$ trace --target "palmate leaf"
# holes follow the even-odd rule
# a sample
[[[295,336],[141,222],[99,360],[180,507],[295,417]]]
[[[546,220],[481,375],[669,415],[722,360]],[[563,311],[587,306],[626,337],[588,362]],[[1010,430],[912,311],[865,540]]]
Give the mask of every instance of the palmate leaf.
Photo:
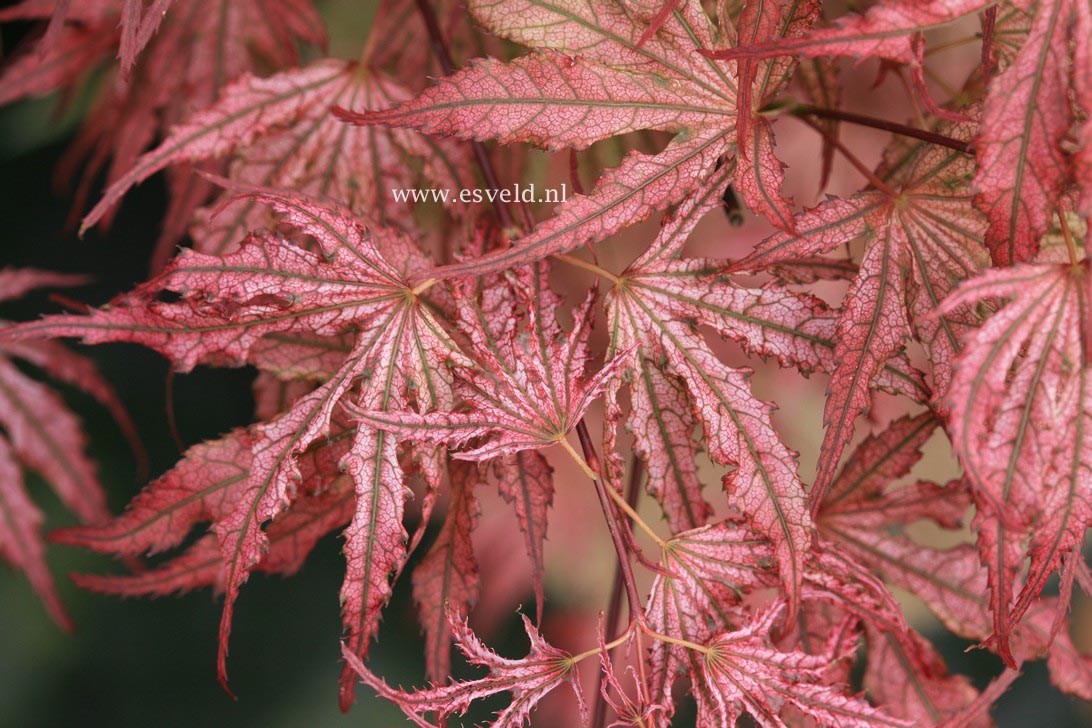
[[[717,632],[730,631],[751,621],[749,593],[777,586],[776,573],[772,570],[774,551],[769,542],[741,524],[726,521],[676,535],[665,546],[661,564],[664,571],[653,584],[646,611],[652,629],[677,639],[706,644]],[[897,603],[883,585],[852,560],[832,552],[811,551],[804,569],[799,621],[820,605],[834,608],[839,614],[849,614],[903,643],[910,632]],[[655,642],[651,652],[651,700],[668,716],[673,710],[671,687],[680,670],[690,674],[696,697],[712,704],[717,701],[697,679],[708,659],[673,643]],[[832,629],[821,636],[824,643],[840,630]]]
[[[986,239],[995,263],[1003,266],[1033,260],[1066,184],[1071,178],[1071,162],[1063,143],[1073,121],[1068,91],[1072,83],[1086,115],[1092,107],[1092,96],[1079,80],[1087,77],[1087,59],[1092,52],[1088,4],[1075,0],[1046,0],[1032,4],[1033,18],[1027,39],[1008,67],[992,81],[986,103],[978,144],[978,169],[974,180],[978,194],[975,202],[991,219]],[[1067,52],[1070,42],[1077,44],[1077,54],[1071,61]],[[1075,177],[1076,182],[1088,193],[1088,177]]]
[[[272,333],[327,336],[353,332],[354,343],[337,370],[317,388],[296,400],[284,414],[252,428],[248,471],[228,512],[216,518],[214,527],[224,559],[225,608],[221,626],[219,666],[222,681],[226,679],[226,651],[234,600],[251,570],[261,563],[269,543],[262,526],[287,510],[298,494],[299,456],[330,433],[331,420],[352,394],[356,406],[378,411],[409,407],[450,409],[454,402],[451,380],[443,364],[458,350],[443,328],[376,247],[376,238],[385,236],[384,249],[413,246],[399,234],[367,231],[345,212],[274,192],[255,193],[283,215],[283,222],[316,240],[323,254],[310,253],[275,235],[257,235],[250,246],[223,258],[188,252],[152,283],[116,301],[112,308],[96,310],[84,316],[59,316],[23,327],[18,336],[82,336],[91,341],[137,341],[156,348],[171,358],[177,368],[185,370],[204,360],[243,364],[260,338]],[[401,568],[406,548],[401,506],[407,492],[394,440],[385,432],[359,426],[343,461],[357,488],[354,517],[346,533],[347,572],[341,595],[348,643],[363,655],[378,626],[378,613],[389,597],[388,574]],[[181,299],[171,304],[152,300],[162,290],[178,290]],[[341,701],[347,706],[353,701],[347,672]],[[322,290],[347,294],[339,305]],[[436,488],[437,470],[426,468]]]
[[[1026,264],[1002,271],[990,271],[962,285],[940,308],[942,313],[965,303],[999,299],[1007,302],[972,336],[959,362],[951,391],[952,411],[949,428],[954,448],[966,470],[979,511],[979,546],[990,576],[995,632],[1002,655],[1010,662],[1014,661],[1007,642],[1014,624],[1029,607],[1064,556],[1081,548],[1092,514],[1088,506],[1092,485],[1092,463],[1089,459],[1092,425],[1092,389],[1088,348],[1092,307],[1090,267],[1087,261],[1077,264]],[[1014,607],[1015,578],[1025,559],[1030,560],[1027,581]],[[1031,537],[1026,551],[1021,543]]]
[[[428,728],[445,724],[444,719],[453,714],[464,714],[473,701],[504,692],[512,693],[512,702],[497,714],[491,725],[495,728],[518,728],[528,724],[531,713],[543,697],[566,682],[574,691],[579,702],[583,724],[587,723],[588,718],[576,666],[569,654],[555,648],[545,641],[528,618],[523,618],[531,649],[527,657],[517,660],[502,658],[483,644],[458,615],[449,611],[449,620],[456,641],[470,663],[488,667],[489,675],[479,679],[422,689],[411,692],[393,688],[369,670],[352,651],[344,649],[343,654],[347,663],[361,679],[381,696],[397,704],[416,725]],[[440,718],[438,723],[429,722],[424,715],[434,713]]]
[[[1073,178],[1081,188],[1087,211],[1088,175],[1072,175],[1073,161],[1081,171],[1088,170],[1087,119],[1082,126],[1080,151],[1074,156],[1063,143],[1074,121],[1069,88],[1086,117],[1092,105],[1088,77],[1092,12],[1080,0],[1044,0],[1013,4],[1032,15],[1029,31],[1000,74],[991,81],[982,114],[982,125],[975,143],[979,163],[975,173],[976,205],[990,218],[985,240],[995,263],[1002,266],[1033,260],[1066,184]],[[981,10],[990,5],[979,0],[926,2],[880,2],[860,16],[846,16],[836,28],[817,30],[801,38],[777,40],[710,54],[718,58],[761,58],[789,54],[822,55],[877,56],[921,67],[921,46],[914,39],[917,33]],[[1068,52],[1071,42],[1076,50],[1071,58]]]
[[[89,69],[111,61],[116,49],[122,56],[122,68],[107,74],[70,152],[66,172],[73,178],[77,160],[88,159],[76,205],[82,206],[90,187],[105,167],[107,182],[112,184],[132,169],[140,156],[173,126],[215,101],[227,82],[262,68],[288,68],[297,64],[299,43],[323,45],[326,39],[322,21],[309,0],[219,0],[211,5],[204,0],[175,0],[154,3],[139,14],[135,0],[114,2],[44,3],[31,0],[5,11],[0,20],[49,19],[61,5],[67,5],[64,22],[56,22],[56,40],[41,53],[31,47],[0,76],[0,101],[7,102],[23,96],[79,90]],[[162,245],[172,245],[184,234],[195,208],[204,202],[213,187],[186,168],[172,170],[168,182],[171,200],[161,237]]]
[[[949,530],[961,526],[972,502],[969,492],[957,481],[942,487],[928,482],[892,489],[889,484],[907,473],[920,456],[920,448],[938,426],[929,412],[918,416],[900,418],[879,435],[867,439],[850,458],[828,496],[817,519],[821,540],[835,545],[889,583],[917,595],[954,634],[983,642],[996,649],[995,641],[987,641],[994,632],[989,579],[973,545],[964,543],[948,548],[935,548],[918,543],[906,531],[907,525],[927,520]],[[1078,652],[1064,631],[1056,633],[1052,626],[1058,614],[1056,598],[1037,601],[1024,621],[1013,626],[1011,646],[1015,662],[1047,658],[1053,682],[1063,690],[1082,696],[1092,695],[1089,668],[1092,661]],[[943,706],[931,699],[932,708],[921,702],[919,709],[938,711]],[[996,679],[1002,682],[1015,677],[1010,674]]]
[[[756,615],[750,623],[737,630],[719,634],[706,644],[711,652],[705,656],[698,677],[702,686],[694,691],[697,698],[699,725],[731,728],[742,713],[750,714],[760,726],[785,726],[779,714],[784,705],[791,705],[821,725],[860,726],[909,726],[908,722],[889,717],[866,702],[822,683],[822,675],[832,662],[843,657],[835,653],[818,656],[797,652],[780,652],[769,643],[769,632],[785,605],[780,603]]]
[[[676,135],[658,155],[632,152],[615,168],[605,173],[591,192],[562,204],[555,217],[541,224],[511,247],[441,268],[429,275],[437,277],[490,273],[528,263],[605,237],[689,195],[713,173],[717,158],[730,155],[737,138],[737,75],[730,66],[693,54],[694,44],[709,48],[724,42],[697,1],[680,2],[651,38],[638,42],[658,4],[620,4],[604,0],[530,0],[503,4],[488,0],[475,0],[470,8],[489,30],[537,50],[510,63],[480,59],[408,103],[390,110],[358,114],[339,112],[344,119],[361,124],[395,125],[466,138],[528,142],[551,149],[582,149],[599,140],[638,130],[662,130]],[[755,119],[745,141],[746,161],[740,168],[741,186],[755,207],[785,225],[790,221],[786,202],[780,199],[781,165],[772,155],[772,141],[766,120]],[[818,6],[810,3],[788,5],[783,23],[780,12],[770,17],[768,33],[798,33],[813,20]],[[768,68],[755,81],[755,105],[784,85],[788,74]]]
[[[104,380],[91,361],[69,351],[56,342],[0,341],[0,475],[0,558],[26,574],[31,585],[56,623],[67,630],[73,626],[60,600],[45,560],[45,548],[38,531],[44,518],[25,490],[23,468],[37,472],[67,508],[86,524],[102,521],[108,516],[104,495],[96,473],[96,466],[86,454],[87,437],[79,420],[55,391],[22,371],[17,362],[33,366],[60,383],[68,384],[94,398],[110,412],[140,458],[143,454],[132,424],[112,387]],[[14,300],[37,288],[80,285],[86,281],[83,277],[38,270],[6,268],[0,271],[0,301]],[[8,322],[0,322],[0,327],[9,328]]]
[[[421,185],[412,161],[425,158],[423,172],[433,186],[452,189],[465,187],[466,150],[453,144],[431,140],[409,131],[346,128],[329,114],[330,106],[385,108],[409,98],[410,93],[390,77],[361,64],[326,60],[261,79],[247,73],[226,87],[218,102],[173,127],[165,140],[144,155],[113,184],[81,223],[85,230],[107,215],[131,186],[170,166],[233,157],[228,173],[237,184],[292,190],[297,193],[336,200],[383,226],[410,228],[412,207],[391,197],[390,189],[410,189]],[[195,249],[216,254],[228,253],[248,231],[267,225],[266,207],[251,199],[194,226]]]
[[[960,338],[978,321],[970,307],[950,308],[942,319],[932,316],[942,297],[986,264],[981,237],[985,221],[970,207],[972,159],[959,151],[933,145],[896,143],[890,149],[880,171],[894,192],[866,190],[849,199],[832,198],[797,217],[796,234],[781,233],[767,239],[729,270],[753,271],[830,251],[848,240],[864,236],[868,242],[861,265],[843,305],[837,328],[835,359],[823,420],[827,427],[812,495],[812,508],[815,512],[832,482],[842,453],[852,438],[855,420],[871,406],[870,383],[913,335],[919,339],[929,352],[933,369],[934,396],[941,402],[950,382],[952,362],[960,349]],[[967,127],[948,127],[948,132],[966,136]]]
[[[553,469],[542,453],[528,450],[517,453],[509,459],[497,461],[490,478],[495,481],[499,492],[506,501],[512,504],[523,536],[533,572],[532,578],[536,601],[536,623],[540,623],[545,599],[543,581],[544,569],[544,552],[549,510],[554,499]]]
[[[267,530],[269,550],[255,570],[259,572],[287,576],[298,571],[318,540],[346,524],[352,516],[354,501],[352,489],[346,479],[318,495],[304,495]],[[184,552],[158,567],[123,575],[75,574],[71,577],[79,587],[102,593],[123,596],[164,596],[208,587],[217,592],[223,592],[224,563],[215,534],[208,534],[197,541]]]
[[[371,426],[386,429],[401,438],[460,447],[477,440],[472,449],[455,451],[453,457],[469,460],[487,460],[562,443],[579,422],[587,408],[623,364],[620,356],[608,361],[598,373],[585,377],[593,300],[590,296],[576,313],[573,331],[564,335],[554,316],[560,300],[548,287],[546,264],[513,272],[514,293],[527,299],[527,332],[519,332],[511,319],[486,319],[486,312],[472,296],[477,285],[463,287],[459,298],[461,330],[470,341],[476,363],[464,362],[458,373],[459,393],[469,410],[416,414],[408,412],[370,412],[362,408],[352,410],[355,417]],[[498,323],[505,327],[499,331],[489,330]]]
[[[925,726],[940,724],[943,720],[960,716],[978,697],[978,692],[968,678],[962,675],[950,675],[943,659],[933,646],[915,632],[909,632],[900,639],[889,633],[884,633],[866,624],[867,643],[866,670],[863,682],[870,699],[890,714],[912,721],[914,725]],[[971,721],[965,725],[986,727],[992,724],[987,718]]]
[[[929,517],[944,526],[955,527],[962,521],[969,503],[965,492],[953,485],[947,490],[932,484],[921,483],[889,493],[891,484],[906,476],[921,457],[921,447],[937,430],[939,423],[931,411],[899,418],[878,434],[865,439],[846,463],[825,499],[817,521],[821,537],[831,550],[850,553],[870,566],[876,559],[865,544],[875,541],[875,534]],[[931,725],[960,714],[978,699],[978,693],[965,677],[949,674],[945,663],[928,642],[913,630],[883,631],[866,622],[867,658],[864,683],[871,697],[892,714],[915,720],[918,724]],[[911,540],[891,535],[889,541],[912,549]]]
[[[796,472],[795,455],[782,444],[770,420],[770,406],[752,396],[745,372],[722,365],[705,342],[694,324],[709,326],[723,336],[738,341],[749,351],[807,372],[834,369],[836,315],[819,299],[772,285],[756,290],[734,284],[722,272],[727,262],[678,258],[685,240],[702,215],[719,204],[719,193],[730,171],[722,170],[668,219],[650,250],[623,272],[607,298],[613,350],[634,349],[627,365],[633,412],[628,424],[635,434],[639,453],[648,464],[650,489],[661,500],[672,528],[679,530],[701,525],[708,514],[688,451],[694,450],[690,440],[696,421],[705,429],[705,444],[713,460],[736,468],[723,480],[735,506],[752,519],[753,526],[777,544],[777,555],[790,604],[795,604],[804,555],[809,546],[811,526],[802,485]],[[896,357],[889,368],[875,373],[879,384],[921,398],[924,383],[904,359]]]
[[[917,60],[917,52],[912,41],[913,35],[951,22],[987,7],[989,3],[982,0],[914,0],[908,3],[878,2],[862,14],[849,13],[837,19],[834,27],[816,29],[801,37],[780,39],[763,39],[759,42],[746,44],[740,43],[739,47],[715,53],[718,58],[767,58],[781,55],[879,57],[907,63]]]
[[[446,613],[448,609],[458,614],[467,614],[479,596],[480,582],[471,536],[480,514],[473,490],[483,477],[475,463],[452,462],[449,468],[451,491],[451,500],[443,526],[429,550],[413,574],[414,597],[419,609],[426,636],[426,666],[428,679],[435,684],[442,684],[450,673],[451,633]]]

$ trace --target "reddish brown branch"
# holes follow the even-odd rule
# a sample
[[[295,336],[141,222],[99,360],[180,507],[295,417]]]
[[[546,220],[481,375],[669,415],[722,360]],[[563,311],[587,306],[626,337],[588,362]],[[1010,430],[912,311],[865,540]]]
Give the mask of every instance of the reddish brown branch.
[[[973,148],[970,143],[958,140],[951,137],[902,124],[842,110],[818,107],[809,105],[799,105],[793,109],[792,114],[799,117],[811,116],[818,118],[836,120],[877,129],[935,144],[969,154],[973,154]]]
[[[625,538],[621,531],[621,520],[606,490],[600,462],[584,420],[581,419],[576,428],[585,460],[591,470],[601,475],[594,482],[600,502],[618,558],[618,565],[622,573],[631,618],[635,618],[642,614],[641,602],[630,562]]]
[[[624,584],[622,568],[620,564],[616,568],[609,605],[604,628],[604,640],[608,643],[612,642],[619,636],[619,624],[621,616],[622,596]],[[603,691],[604,672],[600,670],[597,676],[595,698],[591,728],[601,728],[605,725],[607,704]],[[630,506],[636,508],[640,485],[643,475],[643,463],[636,455],[633,460],[626,492],[626,499]]]

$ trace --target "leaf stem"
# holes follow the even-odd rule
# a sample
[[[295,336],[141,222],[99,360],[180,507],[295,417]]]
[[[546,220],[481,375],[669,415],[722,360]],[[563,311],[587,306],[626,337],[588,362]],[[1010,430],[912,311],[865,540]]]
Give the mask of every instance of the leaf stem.
[[[810,116],[818,118],[836,120],[877,129],[935,144],[968,154],[973,154],[973,148],[971,144],[941,134],[886,120],[841,110],[801,104],[792,109],[792,115],[802,118]]]
[[[982,41],[983,36],[980,32],[973,35],[956,39],[927,48],[924,53],[925,57],[941,52],[972,43]]]
[[[635,524],[651,538],[661,549],[666,547],[666,543],[640,516],[614,488],[606,488],[607,494],[622,511],[633,520]],[[565,440],[561,439],[559,443],[589,477],[598,482],[599,476],[596,470],[599,462],[595,462],[595,469]],[[583,419],[577,427],[579,436]],[[581,444],[584,445],[584,437],[581,437]],[[588,432],[584,426],[584,433]]]
[[[655,640],[680,646],[706,655],[712,652],[711,648],[686,640],[665,635],[654,631],[646,625],[642,625],[641,629],[647,635]]]
[[[419,283],[410,290],[415,296],[419,296],[438,282],[438,280],[434,278],[427,278]]]
[[[614,489],[606,486],[598,473],[599,461],[583,418],[577,424],[577,430],[584,456],[577,453],[565,439],[561,439],[562,446],[591,478],[595,486],[600,502],[617,555],[619,567],[623,570],[623,574],[631,620],[638,619],[643,620],[643,608],[636,585],[625,542],[619,527],[619,521],[611,505],[608,493]],[[589,463],[596,465],[594,470]]]
[[[589,271],[610,281],[616,285],[621,281],[620,277],[596,264],[568,254],[561,253],[551,256],[555,259],[585,270]]]
[[[1078,265],[1079,261],[1076,245],[1064,211],[1059,210],[1057,212],[1063,237],[1066,245],[1070,263],[1073,266]]]
[[[898,193],[878,177],[865,165],[843,144],[829,131],[806,116],[799,116],[800,120],[822,135],[827,142],[841,153],[869,182],[872,186],[893,198],[898,197]]]
[[[628,640],[633,630],[632,624],[624,633],[614,640],[604,645],[608,652],[621,645]],[[570,657],[570,662],[577,663],[601,652],[601,648],[597,647]]]
[[[604,515],[613,540],[626,591],[630,623],[636,622],[643,628],[646,620],[642,601],[638,592],[629,557],[627,543],[632,543],[632,533],[628,531],[629,526],[622,521],[614,511],[608,498],[608,494],[628,510],[639,524],[659,543],[663,543],[636,514],[610,483],[605,483],[603,477],[599,476],[593,479]],[[602,473],[600,462],[584,419],[580,418],[576,426],[576,430],[584,455],[585,465],[597,473]],[[637,659],[638,677],[641,685],[648,686],[644,659]],[[639,656],[644,655],[644,649],[641,643],[641,632],[636,633],[636,651]],[[621,528],[626,528],[628,539],[624,537]],[[569,447],[570,453],[576,453]]]

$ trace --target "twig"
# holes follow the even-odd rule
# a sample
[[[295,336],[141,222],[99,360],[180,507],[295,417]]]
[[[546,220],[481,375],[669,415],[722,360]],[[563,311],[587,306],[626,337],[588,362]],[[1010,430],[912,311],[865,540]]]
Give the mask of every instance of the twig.
[[[620,567],[616,567],[611,596],[605,623],[605,639],[611,640],[618,631],[621,614],[623,583],[623,575]],[[600,670],[597,677],[592,723],[592,728],[601,728],[605,724],[607,703],[603,690],[604,671]],[[629,481],[627,485],[626,500],[635,509],[643,473],[643,462],[634,455],[632,462]],[[607,644],[609,660],[615,642]],[[628,630],[622,636],[628,635]]]
[[[969,154],[973,154],[973,148],[971,144],[937,133],[886,120],[836,109],[823,108],[809,105],[798,105],[792,110],[792,114],[801,118],[811,116],[819,118],[836,120],[877,129],[935,144]]]

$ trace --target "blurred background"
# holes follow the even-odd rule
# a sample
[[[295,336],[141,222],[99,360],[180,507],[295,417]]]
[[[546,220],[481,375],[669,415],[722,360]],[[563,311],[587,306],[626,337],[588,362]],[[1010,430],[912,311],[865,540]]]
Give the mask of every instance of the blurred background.
[[[300,573],[288,579],[255,575],[246,583],[236,609],[229,666],[235,701],[217,684],[214,666],[220,601],[205,591],[161,600],[123,600],[80,591],[64,578],[68,572],[112,570],[108,559],[65,547],[50,547],[47,558],[77,628],[65,635],[48,617],[22,576],[0,568],[0,726],[227,726],[405,726],[399,711],[360,688],[358,704],[348,716],[338,712],[336,691],[341,627],[337,595],[343,572],[339,538],[330,535],[319,544]],[[131,191],[111,229],[78,239],[69,223],[71,180],[56,180],[53,173],[80,116],[80,99],[58,116],[52,98],[19,103],[0,109],[0,265],[92,274],[94,283],[65,294],[95,306],[143,281],[167,200],[159,177]],[[118,390],[148,450],[152,477],[170,468],[180,456],[166,417],[168,387],[173,388],[176,426],[185,447],[252,421],[251,369],[202,369],[170,380],[164,359],[135,345],[83,347]],[[558,495],[550,526],[545,635],[561,647],[579,651],[594,643],[594,613],[606,607],[614,557],[587,481],[564,462],[556,462]],[[486,579],[476,623],[497,651],[512,657],[525,655],[526,645],[514,611],[534,602],[518,532],[508,507],[486,497],[478,540]],[[60,391],[83,420],[112,511],[119,512],[141,486],[132,454],[110,417],[86,397],[61,386]],[[1050,686],[1043,664],[1033,664],[994,710],[999,726],[1092,726],[1089,706],[1063,696]],[[396,589],[369,665],[392,684],[421,684],[424,672],[419,632],[407,578]],[[761,397],[792,390],[793,408],[778,412],[778,422],[809,475],[821,435],[822,378],[808,380],[762,369],[755,383]],[[981,686],[1001,669],[997,659],[945,634],[920,605],[906,602],[914,623],[934,640],[955,672],[967,673]],[[790,166],[791,191],[801,205],[817,201],[816,140],[790,121],[778,126],[780,149]],[[375,1],[338,0],[320,3],[329,21],[332,54],[355,57],[375,10]],[[704,221],[691,245],[695,253],[733,257],[770,231],[752,218],[739,229],[718,218]],[[847,86],[859,90],[860,107],[897,110],[904,91],[891,83],[872,89],[875,67],[847,68]],[[618,271],[657,228],[653,221],[629,231],[600,255],[604,266]],[[46,530],[74,523],[44,483],[28,473],[28,491],[46,515]],[[1,306],[0,318],[20,322],[62,308],[43,293]],[[571,695],[561,693],[536,715],[535,725],[565,728],[571,724]],[[917,475],[945,479],[954,468],[941,443],[933,442]],[[886,139],[879,132],[848,130],[849,141],[869,163],[876,161]],[[1078,598],[1074,621],[1077,643],[1092,652],[1089,601]],[[832,186],[834,192],[850,192],[861,183],[839,159]],[[28,29],[17,24],[3,28],[3,48],[10,51]],[[497,705],[486,703],[465,718],[465,726],[484,721]],[[558,279],[561,287],[579,288],[589,281],[568,271]],[[724,344],[723,356],[743,362],[740,351]],[[683,709],[676,725],[693,725],[693,714]],[[882,419],[889,403],[879,402],[876,416]]]

